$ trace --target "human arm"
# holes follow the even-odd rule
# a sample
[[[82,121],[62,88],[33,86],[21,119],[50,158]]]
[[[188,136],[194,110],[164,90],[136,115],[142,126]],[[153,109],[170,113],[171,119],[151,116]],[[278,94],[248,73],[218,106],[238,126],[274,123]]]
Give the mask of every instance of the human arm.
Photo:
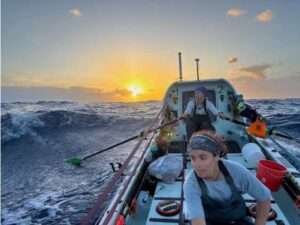
[[[226,117],[224,113],[222,112],[218,112],[218,116],[222,119],[225,119]]]
[[[205,225],[205,218],[204,211],[201,198],[201,191],[197,184],[193,173],[192,172],[188,174],[187,178],[184,183],[183,190],[184,188],[184,211],[186,218],[192,222],[192,225]],[[204,223],[199,223],[200,221],[204,221]]]
[[[258,202],[257,201],[256,208],[256,214],[255,225],[265,225],[267,220],[270,208],[270,200],[264,200],[266,201]]]
[[[181,119],[186,119],[189,115],[189,113],[185,112],[178,118]]]
[[[207,109],[216,116],[218,116],[222,119],[226,117],[225,116],[224,113],[219,111],[213,104],[211,101],[207,100]]]
[[[266,219],[268,215],[270,206],[271,194],[269,189],[257,179],[255,175],[244,167],[237,163],[229,161],[231,163],[227,165],[231,167],[230,170],[232,177],[234,177],[234,181],[239,190],[243,193],[247,193],[255,199],[256,201],[257,206],[256,211],[256,225],[263,225],[266,223]]]
[[[194,101],[190,100],[192,101],[189,101],[184,112],[180,117],[180,118],[185,119],[189,116],[192,115],[195,105],[194,106]]]
[[[192,225],[206,225],[206,223],[204,219],[196,219],[192,220]]]

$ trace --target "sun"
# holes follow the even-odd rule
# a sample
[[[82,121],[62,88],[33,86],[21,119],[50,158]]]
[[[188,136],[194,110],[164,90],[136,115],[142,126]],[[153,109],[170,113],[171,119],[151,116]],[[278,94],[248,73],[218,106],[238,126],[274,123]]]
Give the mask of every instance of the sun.
[[[131,93],[132,96],[135,97],[139,96],[142,92],[142,88],[138,86],[132,85],[128,87],[128,89]]]

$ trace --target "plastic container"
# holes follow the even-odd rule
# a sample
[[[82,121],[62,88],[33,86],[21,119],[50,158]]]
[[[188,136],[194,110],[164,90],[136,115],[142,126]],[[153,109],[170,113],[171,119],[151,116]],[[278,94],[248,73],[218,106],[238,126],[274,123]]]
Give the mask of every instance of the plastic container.
[[[242,154],[244,158],[247,162],[249,167],[256,168],[260,160],[264,160],[265,158],[264,154],[262,153],[261,149],[257,144],[253,143],[249,143],[245,145],[244,145],[242,149]]]
[[[273,161],[267,160],[262,160],[258,163],[257,174],[256,172],[256,177],[262,182],[273,192],[275,192],[279,190],[280,186],[285,175],[287,171],[287,170],[284,166]]]
[[[137,201],[136,210],[134,214],[130,216],[134,218],[132,222],[126,222],[126,224],[134,224],[134,221],[139,221],[140,224],[146,224],[148,213],[152,202],[152,198],[148,191],[141,191],[138,196]]]
[[[138,202],[140,206],[146,205],[150,200],[150,196],[148,191],[141,191],[138,197]]]
[[[157,159],[150,164],[148,168],[149,174],[161,180],[166,183],[174,183],[177,177],[179,176],[183,169],[183,160],[182,156],[178,155],[168,154]]]

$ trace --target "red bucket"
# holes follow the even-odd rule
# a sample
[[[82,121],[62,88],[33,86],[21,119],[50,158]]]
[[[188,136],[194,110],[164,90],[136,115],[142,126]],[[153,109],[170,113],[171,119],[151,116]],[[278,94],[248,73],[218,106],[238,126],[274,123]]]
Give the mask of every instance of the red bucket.
[[[256,177],[269,188],[272,192],[276,192],[279,189],[283,179],[287,171],[287,170],[284,166],[273,161],[267,160],[260,160],[258,164],[257,172],[256,173]]]

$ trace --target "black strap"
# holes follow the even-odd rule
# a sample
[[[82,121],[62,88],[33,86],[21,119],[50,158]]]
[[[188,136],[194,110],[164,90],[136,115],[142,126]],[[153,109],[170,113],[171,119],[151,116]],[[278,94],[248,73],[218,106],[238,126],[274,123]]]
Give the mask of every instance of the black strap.
[[[197,109],[196,104],[196,100],[194,98],[194,103],[193,114],[193,118],[195,116],[196,112],[196,107]]]
[[[223,174],[227,182],[230,182],[228,183],[233,184],[233,180],[227,169],[224,165],[223,161],[221,160],[218,161],[219,168]]]
[[[232,192],[236,191],[236,189],[232,178],[227,169],[224,165],[221,159],[218,163],[219,167],[219,168],[223,174],[226,181],[230,187],[230,188]],[[203,180],[199,177],[198,176],[194,170],[194,174],[198,182],[202,192],[204,196],[207,196],[208,194],[208,190],[206,185]]]
[[[208,114],[207,107],[207,98],[205,98],[203,103],[203,107],[206,114]],[[196,115],[196,111],[197,107],[196,101],[194,98],[194,103],[193,116],[195,116]]]
[[[204,182],[203,179],[202,179],[199,177],[198,176],[194,170],[194,174],[197,180],[201,190],[203,196],[208,196],[208,192],[207,187]]]
[[[222,160],[219,160],[219,167],[224,176],[226,181],[229,185],[232,192],[233,193],[237,191],[237,189],[231,176],[224,164]]]

